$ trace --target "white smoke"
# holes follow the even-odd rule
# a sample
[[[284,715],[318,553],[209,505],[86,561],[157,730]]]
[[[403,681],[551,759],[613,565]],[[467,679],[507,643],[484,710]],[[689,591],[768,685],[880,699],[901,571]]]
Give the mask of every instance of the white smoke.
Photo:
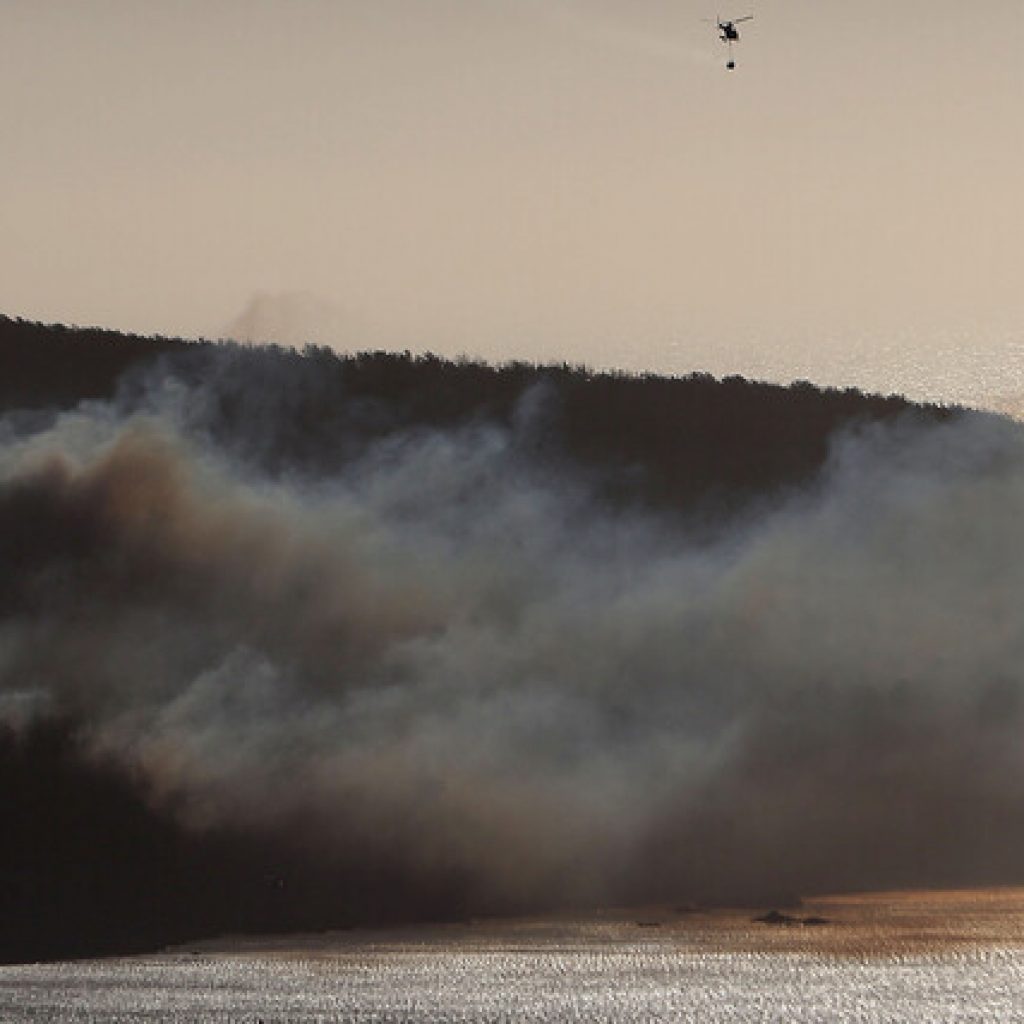
[[[874,426],[841,438],[824,473],[808,488],[703,542],[656,516],[606,508],[582,480],[555,476],[519,443],[532,422],[405,434],[373,446],[331,478],[267,477],[237,462],[189,425],[189,398],[165,381],[142,407],[84,406],[0,450],[0,517],[13,557],[0,593],[0,713],[8,720],[58,709],[76,716],[92,750],[139,772],[153,801],[174,809],[191,828],[224,822],[258,833],[291,833],[317,848],[387,856],[417,878],[455,869],[480,907],[651,897],[738,898],[753,892],[861,885],[1016,880],[1022,839],[1024,682],[1020,597],[1024,590],[1024,434],[1008,422],[972,415],[937,425]]]

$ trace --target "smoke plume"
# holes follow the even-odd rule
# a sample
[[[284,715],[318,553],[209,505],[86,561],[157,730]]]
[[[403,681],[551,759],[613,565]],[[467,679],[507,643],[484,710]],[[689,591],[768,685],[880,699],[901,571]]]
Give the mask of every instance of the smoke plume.
[[[456,913],[645,899],[740,900],[837,888],[1020,881],[1024,818],[1024,643],[1019,600],[1024,592],[1024,434],[1012,423],[966,414],[942,423],[875,426],[836,439],[827,467],[810,485],[716,531],[694,532],[653,512],[608,507],[581,474],[552,470],[524,440],[544,413],[527,405],[513,424],[405,431],[369,445],[336,473],[266,472],[203,429],[204,386],[159,378],[131,397],[4,428],[0,474],[0,718],[16,733],[52,717],[71,722],[80,758],[124,771],[153,807],[193,834],[222,829],[297,851],[335,877],[357,879],[365,906],[398,890],[415,905],[419,893],[449,893]]]

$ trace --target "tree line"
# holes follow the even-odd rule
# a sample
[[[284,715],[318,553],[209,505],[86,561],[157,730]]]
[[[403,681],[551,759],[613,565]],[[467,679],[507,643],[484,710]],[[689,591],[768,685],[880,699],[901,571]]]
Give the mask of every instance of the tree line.
[[[907,416],[937,421],[961,412],[956,407],[915,404],[898,395],[870,395],[853,388],[818,387],[806,381],[781,385],[695,372],[683,376],[597,371],[578,365],[516,361],[495,365],[463,358],[452,360],[429,354],[376,351],[342,354],[315,344],[302,349],[138,336],[100,329],[45,325],[0,316],[0,412],[72,407],[80,401],[110,399],[150,373],[172,374],[204,397],[196,413],[209,435],[259,463],[265,472],[337,473],[371,443],[405,430],[457,429],[482,422],[512,427],[532,394],[541,411],[533,429],[516,435],[535,457],[563,460],[598,473],[605,496],[614,501],[640,501],[683,511],[699,504],[729,508],[808,480],[823,466],[837,430]]]

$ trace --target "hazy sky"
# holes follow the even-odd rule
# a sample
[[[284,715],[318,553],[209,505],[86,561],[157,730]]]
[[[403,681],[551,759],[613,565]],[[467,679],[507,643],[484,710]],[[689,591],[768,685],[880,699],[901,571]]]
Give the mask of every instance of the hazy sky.
[[[721,14],[754,15],[736,52],[737,71],[724,70],[725,48],[702,18],[717,14],[712,2],[676,0],[0,0],[0,310],[14,315],[170,334],[312,337],[344,348],[382,346],[508,358],[556,358],[680,372],[696,369],[864,386],[932,397],[993,402],[1024,387],[1024,4],[1020,0],[823,3],[806,0],[751,0]]]

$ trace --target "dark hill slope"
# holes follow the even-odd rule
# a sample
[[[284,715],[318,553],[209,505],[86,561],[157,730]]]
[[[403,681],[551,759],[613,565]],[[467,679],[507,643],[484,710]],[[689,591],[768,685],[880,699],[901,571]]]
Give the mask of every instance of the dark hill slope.
[[[909,415],[937,419],[955,414],[952,408],[915,405],[900,397],[867,396],[856,390],[821,389],[802,381],[787,387],[698,373],[682,378],[595,372],[565,364],[539,366],[518,362],[497,367],[477,362],[379,352],[342,356],[319,346],[300,352],[278,348],[140,337],[99,330],[46,326],[0,317],[0,412],[71,407],[78,402],[136,395],[154,373],[178,378],[201,399],[193,403],[195,424],[265,471],[331,474],[365,451],[366,445],[403,431],[459,428],[486,421],[510,426],[533,408],[529,427],[516,435],[532,454],[570,460],[600,474],[608,496],[683,509],[697,502],[729,506],[807,480],[823,465],[834,432],[854,424]]]
[[[69,408],[81,401],[107,399],[113,395],[118,381],[126,371],[167,352],[182,352],[187,342],[162,338],[143,338],[102,329],[46,325],[0,316],[0,411],[7,412],[14,409]]]

